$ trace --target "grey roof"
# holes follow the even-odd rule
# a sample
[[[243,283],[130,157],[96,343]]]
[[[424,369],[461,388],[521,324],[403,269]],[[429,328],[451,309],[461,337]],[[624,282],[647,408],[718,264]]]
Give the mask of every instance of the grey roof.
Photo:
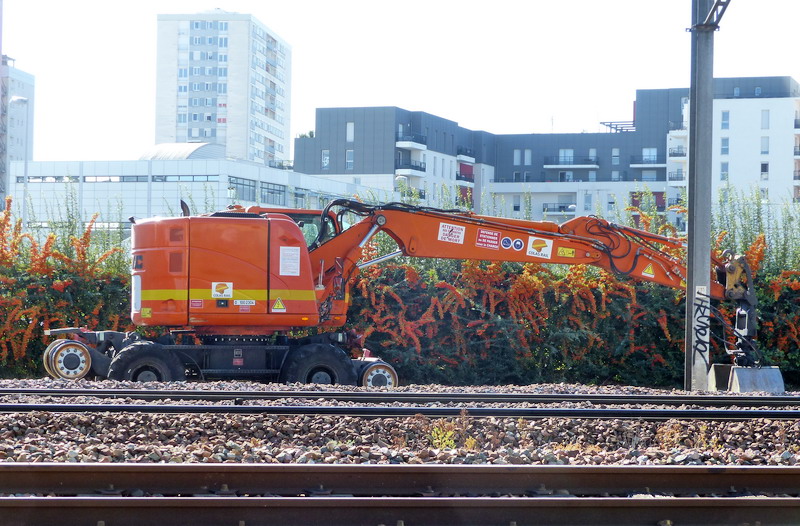
[[[170,160],[193,159],[225,159],[225,145],[206,143],[162,143],[156,145],[140,157],[140,160]]]

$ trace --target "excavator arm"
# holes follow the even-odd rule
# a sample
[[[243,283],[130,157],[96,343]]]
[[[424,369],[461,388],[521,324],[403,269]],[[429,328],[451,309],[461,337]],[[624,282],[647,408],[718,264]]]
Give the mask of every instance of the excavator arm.
[[[349,304],[348,284],[359,269],[398,256],[403,256],[576,265],[583,264],[593,265],[632,279],[660,284],[678,289],[685,288],[686,269],[679,255],[684,246],[681,240],[611,223],[599,217],[577,217],[560,225],[546,221],[532,221],[484,216],[457,210],[444,210],[399,203],[372,205],[344,199],[332,201],[323,211],[322,217],[336,220],[323,221],[316,240],[309,246],[312,269],[319,278],[317,289],[322,325],[341,326],[344,322]],[[732,328],[737,336],[736,348],[728,350],[740,365],[753,365],[758,354],[754,340],[756,333],[756,301],[750,269],[744,257],[725,253],[722,258],[712,257],[711,296],[719,300],[731,300],[737,303],[736,326]],[[369,261],[363,261],[364,247],[379,232],[384,232],[396,242],[398,250]],[[358,218],[348,229],[343,223],[345,217]]]

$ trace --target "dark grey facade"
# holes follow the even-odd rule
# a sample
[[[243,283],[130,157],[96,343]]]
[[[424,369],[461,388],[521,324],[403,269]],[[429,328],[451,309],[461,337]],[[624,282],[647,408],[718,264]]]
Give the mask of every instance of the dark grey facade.
[[[465,154],[475,159],[475,163],[494,166],[494,182],[559,182],[569,172],[570,181],[665,181],[667,156],[665,138],[670,130],[685,129],[683,110],[689,95],[689,88],[637,90],[633,121],[608,123],[609,133],[542,134],[505,135],[465,129],[455,122],[423,112],[413,112],[394,107],[364,108],[326,108],[317,110],[315,138],[296,138],[294,167],[297,172],[319,175],[391,174],[408,160],[409,152],[396,144],[403,138],[425,144],[428,151],[453,156]],[[715,78],[715,98],[800,97],[800,85],[790,77]],[[347,122],[353,123],[353,141],[347,141]],[[325,150],[328,154],[327,168],[322,164]],[[347,151],[352,151],[352,163],[347,164]]]

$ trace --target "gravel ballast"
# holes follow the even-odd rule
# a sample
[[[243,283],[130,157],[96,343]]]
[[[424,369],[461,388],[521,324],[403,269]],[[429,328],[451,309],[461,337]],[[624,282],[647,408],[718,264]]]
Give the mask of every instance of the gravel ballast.
[[[0,462],[162,462],[337,463],[551,464],[620,465],[686,464],[729,465],[795,465],[800,459],[800,422],[762,419],[740,422],[601,420],[554,418],[527,420],[463,416],[449,419],[431,419],[424,417],[366,419],[344,416],[209,415],[117,414],[105,413],[83,414],[30,412],[0,414]],[[286,391],[288,401],[293,390],[321,390],[357,391],[356,387],[265,384],[241,382],[181,383],[72,382],[44,379],[40,380],[1,380],[0,388],[75,388],[247,390]],[[396,391],[415,392],[650,394],[686,394],[682,392],[633,387],[545,384],[530,386],[484,386],[480,387],[404,386]]]

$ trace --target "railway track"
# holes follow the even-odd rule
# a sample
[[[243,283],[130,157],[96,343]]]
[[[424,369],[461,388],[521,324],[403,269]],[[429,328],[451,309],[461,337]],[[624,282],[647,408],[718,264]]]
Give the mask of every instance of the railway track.
[[[357,402],[375,404],[400,403],[431,404],[480,403],[530,404],[581,403],[591,403],[597,405],[644,405],[722,407],[795,407],[800,409],[800,396],[696,395],[634,395],[600,394],[538,394],[516,393],[447,393],[376,391],[343,392],[339,391],[232,391],[186,390],[116,389],[60,389],[0,388],[0,399],[23,396],[66,398],[87,397],[107,399],[160,400],[235,402],[258,400],[272,401],[285,399],[314,400],[322,399],[340,402]]]
[[[308,524],[412,526],[449,524],[492,525],[566,524],[635,525],[800,524],[800,469],[791,467],[527,466],[258,465],[80,464],[27,464],[0,463],[0,509],[6,524],[113,525],[174,524],[179,516],[198,526],[230,524],[236,526]]]
[[[651,409],[613,408],[609,409],[536,407],[532,408],[506,407],[439,407],[417,406],[390,407],[380,406],[282,405],[269,406],[259,405],[184,405],[162,404],[84,404],[20,403],[16,404],[0,404],[0,413],[44,412],[51,413],[140,413],[163,414],[252,414],[275,415],[336,415],[366,418],[392,418],[422,415],[431,418],[456,417],[466,413],[471,417],[486,418],[538,419],[547,418],[591,419],[629,419],[655,421],[676,419],[714,421],[741,421],[758,419],[781,420],[800,420],[800,410],[738,409]]]

